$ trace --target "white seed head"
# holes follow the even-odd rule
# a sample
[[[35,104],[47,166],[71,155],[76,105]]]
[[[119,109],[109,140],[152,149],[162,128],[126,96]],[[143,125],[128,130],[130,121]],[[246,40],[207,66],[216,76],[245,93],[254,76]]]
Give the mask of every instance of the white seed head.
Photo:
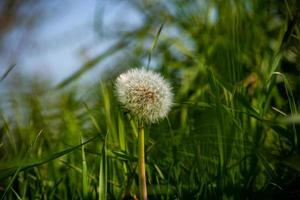
[[[120,103],[124,106],[125,109],[135,116],[140,120],[147,123],[153,123],[167,116],[167,115],[171,108],[173,95],[169,83],[165,81],[163,77],[159,74],[149,70],[143,69],[132,69],[122,74],[117,78],[115,86],[116,88],[116,94]]]

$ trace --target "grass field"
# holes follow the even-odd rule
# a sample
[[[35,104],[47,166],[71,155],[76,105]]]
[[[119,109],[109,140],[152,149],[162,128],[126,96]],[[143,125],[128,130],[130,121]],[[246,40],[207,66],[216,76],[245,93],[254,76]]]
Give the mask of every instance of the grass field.
[[[76,72],[54,87],[44,80],[22,80],[15,85],[8,85],[0,100],[0,199],[139,199],[137,163],[138,159],[138,124],[119,104],[114,93],[114,83],[117,76],[128,68],[144,66],[159,73],[172,84],[174,95],[174,104],[167,118],[157,123],[145,126],[146,169],[148,198],[165,200],[182,199],[300,199],[300,117],[299,113],[300,103],[300,2],[296,0],[275,1],[277,0],[255,1],[230,0],[226,1],[173,1],[157,3],[132,1],[133,5],[144,14],[144,25],[136,30],[119,33],[118,40],[109,50],[88,61]],[[103,60],[114,56],[118,54],[112,67],[96,81],[92,87],[81,84],[78,79],[100,64]],[[7,73],[1,79],[1,85],[5,80]]]

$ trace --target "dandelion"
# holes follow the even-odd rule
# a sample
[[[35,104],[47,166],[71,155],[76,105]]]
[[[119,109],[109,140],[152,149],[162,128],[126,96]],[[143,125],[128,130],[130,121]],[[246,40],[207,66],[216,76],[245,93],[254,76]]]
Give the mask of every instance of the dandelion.
[[[169,83],[165,81],[163,77],[159,74],[152,71],[147,70],[143,69],[132,69],[127,72],[122,74],[117,78],[116,85],[116,93],[119,100],[123,107],[130,112],[133,116],[138,118],[140,122],[153,123],[158,121],[161,119],[165,118],[170,110],[172,102],[172,94],[171,89]]]
[[[144,123],[154,123],[166,117],[171,108],[173,95],[169,83],[165,81],[163,77],[159,74],[149,70],[141,69],[132,69],[127,72],[122,74],[117,78],[116,83],[116,94],[120,103],[122,104],[125,109],[129,111],[132,115],[138,119],[139,133],[138,139],[139,141],[139,159],[138,163],[139,169],[139,181],[140,195],[141,199],[146,200],[147,198],[146,176],[145,171],[144,137]]]

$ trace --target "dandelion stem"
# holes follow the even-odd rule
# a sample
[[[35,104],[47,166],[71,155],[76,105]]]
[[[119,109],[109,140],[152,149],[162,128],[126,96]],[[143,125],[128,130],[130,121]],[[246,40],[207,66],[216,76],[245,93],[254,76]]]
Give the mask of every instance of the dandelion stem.
[[[140,127],[139,125],[139,134],[138,138],[139,142],[139,165],[138,163],[139,169],[139,182],[140,198],[143,200],[147,200],[147,191],[146,182],[145,165],[145,161],[144,144],[144,128],[142,124]]]

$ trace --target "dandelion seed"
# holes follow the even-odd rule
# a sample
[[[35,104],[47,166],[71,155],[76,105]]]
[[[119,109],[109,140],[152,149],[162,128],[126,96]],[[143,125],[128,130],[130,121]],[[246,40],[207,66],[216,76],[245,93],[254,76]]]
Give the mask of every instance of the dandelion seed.
[[[148,123],[153,123],[158,121],[166,117],[171,108],[173,95],[169,83],[159,74],[149,70],[143,69],[132,69],[124,73],[119,76],[116,81],[116,94],[120,103],[122,104],[125,109],[129,111],[132,115],[136,116],[140,121]]]

